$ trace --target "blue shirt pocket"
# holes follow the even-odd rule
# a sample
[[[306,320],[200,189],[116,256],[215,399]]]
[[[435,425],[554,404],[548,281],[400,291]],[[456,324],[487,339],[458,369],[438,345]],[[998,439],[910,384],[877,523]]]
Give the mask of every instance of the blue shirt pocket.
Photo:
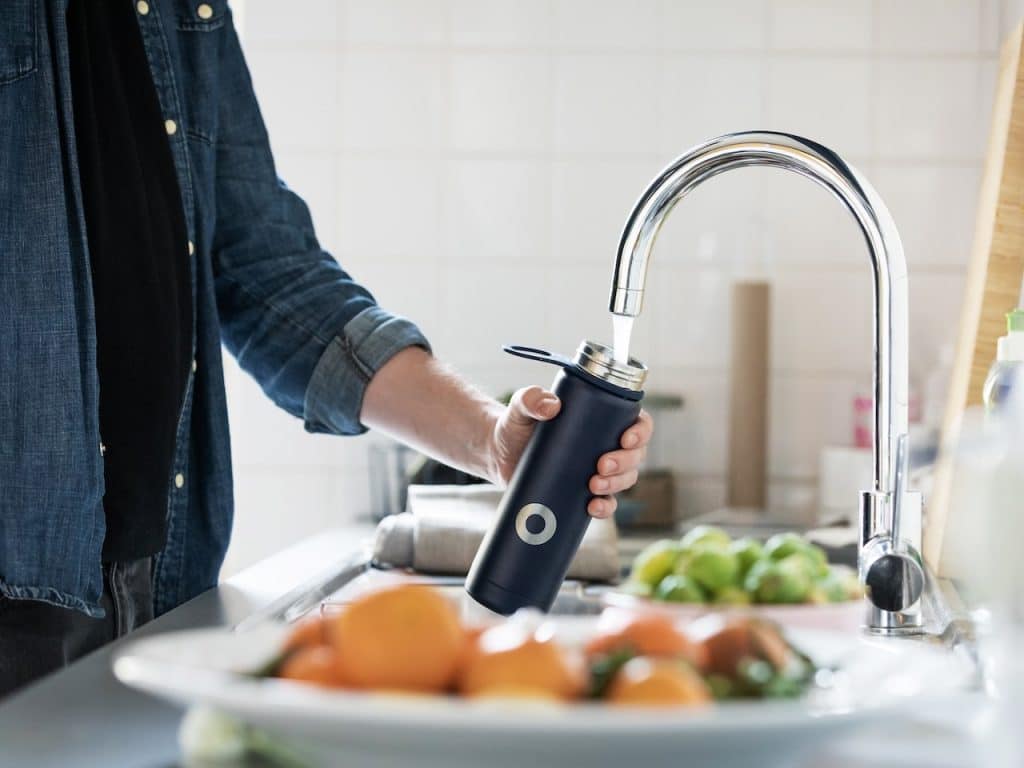
[[[36,24],[37,0],[4,0],[3,9],[0,13],[0,85],[13,81],[30,74],[36,69],[37,49]]]
[[[176,21],[179,31],[203,32],[212,31],[220,28],[224,25],[227,14],[227,0],[179,0],[176,5]]]

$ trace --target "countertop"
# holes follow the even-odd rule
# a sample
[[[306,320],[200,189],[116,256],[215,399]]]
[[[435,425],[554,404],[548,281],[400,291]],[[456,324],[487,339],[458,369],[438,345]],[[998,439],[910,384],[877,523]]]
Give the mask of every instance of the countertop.
[[[118,647],[129,640],[155,633],[212,626],[233,626],[324,571],[332,563],[340,562],[372,534],[373,526],[365,524],[331,530],[306,540],[264,560],[116,642],[106,646],[0,702],[0,765],[4,768],[100,768],[168,768],[181,764],[176,733],[184,710],[121,685],[111,672],[111,657]]]
[[[373,528],[364,524],[327,531],[289,548],[253,566],[121,640],[32,685],[0,703],[0,766],[47,766],[168,768],[182,764],[176,737],[183,709],[123,687],[112,675],[111,656],[125,641],[149,634],[191,628],[234,625],[325,571],[331,564],[340,563],[367,539]],[[801,768],[825,766],[832,768],[939,768],[989,764],[981,750],[979,729],[987,716],[985,699],[979,695],[958,699],[954,707],[932,710],[916,720],[891,723],[885,731],[857,733],[856,737],[832,744],[826,752],[802,764]]]

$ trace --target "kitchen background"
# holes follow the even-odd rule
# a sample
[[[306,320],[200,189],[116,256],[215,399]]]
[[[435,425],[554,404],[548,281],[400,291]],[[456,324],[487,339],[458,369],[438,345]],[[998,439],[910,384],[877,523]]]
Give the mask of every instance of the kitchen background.
[[[804,134],[836,149],[873,181],[899,224],[911,275],[911,383],[925,402],[929,377],[949,352],[958,318],[1001,40],[1024,13],[1024,0],[305,0],[283,7],[273,0],[244,0],[233,5],[282,178],[309,202],[322,245],[387,308],[418,321],[442,357],[494,395],[530,383],[548,383],[548,372],[502,354],[500,344],[513,341],[570,352],[582,338],[611,341],[607,297],[617,236],[635,198],[659,168],[693,144],[734,129],[767,128]],[[772,283],[769,501],[775,513],[799,519],[817,514],[820,450],[852,443],[853,399],[871,388],[871,286],[865,248],[851,218],[825,192],[792,174],[749,169],[722,177],[697,191],[671,215],[655,250],[647,303],[634,331],[636,354],[652,368],[648,389],[681,394],[686,408],[663,417],[652,453],[677,474],[679,515],[704,513],[724,503],[728,388],[730,283],[737,277],[764,276]],[[236,527],[224,575],[320,530],[370,513],[370,449],[381,437],[339,438],[307,435],[298,421],[275,409],[255,384],[230,361],[227,369],[235,476]]]

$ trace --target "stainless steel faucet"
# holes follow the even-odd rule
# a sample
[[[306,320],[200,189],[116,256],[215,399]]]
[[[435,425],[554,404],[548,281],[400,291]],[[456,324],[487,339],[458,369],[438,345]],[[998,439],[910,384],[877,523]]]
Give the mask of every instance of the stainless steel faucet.
[[[908,294],[906,264],[900,237],[885,204],[864,177],[835,153],[814,141],[784,133],[758,131],[728,134],[694,147],[666,167],[643,192],[626,222],[618,248],[610,300],[611,312],[636,317],[641,311],[652,246],[664,220],[673,207],[693,189],[719,173],[747,166],[771,166],[793,171],[823,186],[850,211],[864,236],[870,254],[874,288],[874,487],[861,493],[859,572],[868,597],[867,630],[881,635],[922,632],[920,598],[926,577],[920,554],[922,533],[921,494],[905,489],[908,418]]]

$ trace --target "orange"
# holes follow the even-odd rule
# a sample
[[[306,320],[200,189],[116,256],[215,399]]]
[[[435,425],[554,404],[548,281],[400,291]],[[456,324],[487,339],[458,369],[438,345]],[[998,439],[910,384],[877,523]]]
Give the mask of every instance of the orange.
[[[326,623],[320,616],[302,620],[295,626],[285,641],[283,648],[285,652],[305,647],[312,647],[328,643],[326,631]]]
[[[513,622],[486,629],[480,636],[475,651],[468,656],[459,681],[460,692],[468,696],[508,696],[567,700],[578,696],[583,692],[585,682],[582,665],[579,659],[561,647],[551,638],[528,627]]]
[[[343,683],[338,671],[336,654],[331,647],[323,645],[314,645],[299,648],[290,654],[281,667],[278,674],[281,678],[314,684],[326,687],[341,687]]]
[[[684,663],[663,658],[657,659],[638,657],[629,661],[617,672],[610,685],[606,695],[611,704],[623,706],[647,706],[662,707],[695,706],[703,705],[711,701],[711,692],[700,676]]]
[[[678,630],[670,617],[658,613],[636,614],[619,614],[611,613],[602,617],[597,633],[586,646],[588,656],[604,655],[620,650],[631,649],[639,655],[659,657],[680,657],[699,667],[703,665],[705,658],[703,646],[693,643],[688,637]]]
[[[462,670],[464,670],[478,649],[479,638],[488,627],[476,625],[464,628],[464,643],[461,656],[459,661],[457,674],[461,675]]]
[[[420,585],[403,584],[388,587],[360,596],[333,620],[329,633],[337,656],[338,670],[342,678],[354,687],[429,692],[440,692],[453,684],[466,639],[455,610],[437,589]]]

